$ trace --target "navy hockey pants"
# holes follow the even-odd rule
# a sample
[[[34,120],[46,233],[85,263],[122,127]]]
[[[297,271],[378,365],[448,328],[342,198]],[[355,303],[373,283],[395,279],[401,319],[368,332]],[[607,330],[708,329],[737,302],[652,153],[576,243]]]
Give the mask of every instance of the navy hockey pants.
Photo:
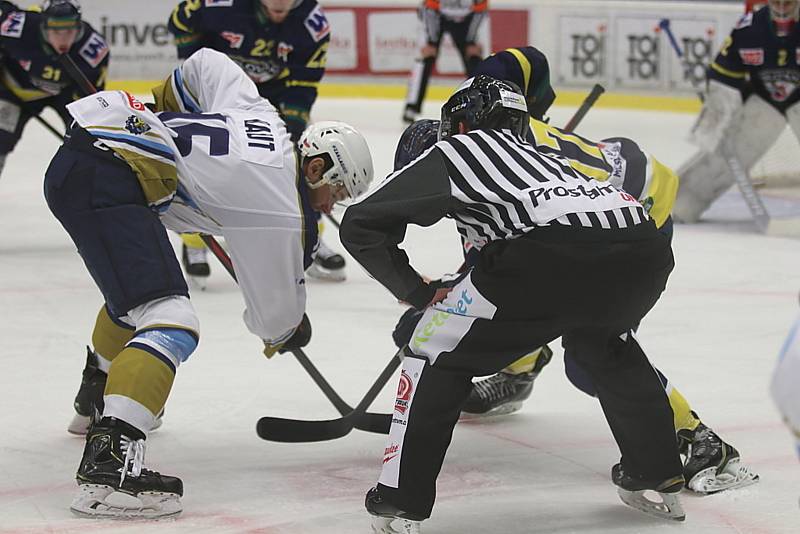
[[[88,270],[104,297],[112,316],[122,316],[135,307],[158,298],[175,295],[188,296],[188,289],[179,264],[166,232],[156,213],[149,208],[135,174],[122,162],[109,161],[89,153],[62,146],[52,160],[45,176],[44,191],[49,208],[72,238]]]

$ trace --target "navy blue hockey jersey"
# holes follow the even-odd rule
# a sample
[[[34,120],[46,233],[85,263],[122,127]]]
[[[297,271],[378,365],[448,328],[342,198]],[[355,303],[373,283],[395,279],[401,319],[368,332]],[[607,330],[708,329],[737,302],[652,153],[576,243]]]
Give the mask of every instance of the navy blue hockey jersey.
[[[2,84],[23,101],[32,101],[64,94],[69,91],[69,101],[83,96],[77,85],[62,68],[58,60],[58,54],[46,43],[41,30],[42,15],[37,12],[23,10],[8,2],[0,2],[0,52],[2,56]],[[82,21],[80,35],[67,53],[90,82],[100,91],[104,88],[107,69],[110,55],[108,46],[104,38],[88,22]]]
[[[708,77],[743,91],[745,96],[751,91],[759,95],[782,112],[800,98],[800,24],[796,24],[790,34],[783,36],[778,36],[768,8],[764,7],[757,12],[745,14],[725,41],[719,53],[708,69]]]
[[[275,24],[268,19],[260,0],[184,0],[174,10],[168,22],[169,31],[174,35],[179,58],[186,58],[199,48],[208,47],[224,53],[240,65],[257,85],[260,94],[281,110],[285,120],[307,122],[309,112],[317,96],[317,89],[324,72],[330,35],[330,26],[323,10],[316,0],[300,0],[281,24]]]

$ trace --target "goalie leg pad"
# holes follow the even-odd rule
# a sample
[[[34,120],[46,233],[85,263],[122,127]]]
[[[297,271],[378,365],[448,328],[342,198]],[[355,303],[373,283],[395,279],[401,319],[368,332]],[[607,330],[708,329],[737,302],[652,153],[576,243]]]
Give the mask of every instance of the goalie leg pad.
[[[677,170],[680,180],[680,184],[672,214],[679,222],[696,222],[707,208],[734,183],[734,179],[720,151],[708,152],[700,150]],[[727,131],[734,137],[730,141],[742,166],[748,169],[764,155],[775,142],[785,126],[785,119],[778,111],[758,96],[751,96],[732,120]]]

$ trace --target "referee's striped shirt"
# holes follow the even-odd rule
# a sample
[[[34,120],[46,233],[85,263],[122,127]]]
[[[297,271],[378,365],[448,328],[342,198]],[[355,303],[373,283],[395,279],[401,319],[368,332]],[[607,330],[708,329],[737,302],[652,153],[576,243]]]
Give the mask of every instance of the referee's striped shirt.
[[[453,218],[462,236],[478,250],[491,241],[514,239],[530,233],[561,231],[567,236],[590,233],[606,239],[624,238],[626,234],[650,220],[636,198],[606,182],[594,180],[574,170],[566,159],[537,152],[532,145],[507,131],[476,130],[465,134],[449,137],[439,142],[405,167],[390,175],[370,193],[347,209],[340,234],[345,247],[374,277],[382,282],[398,297],[407,299],[410,293],[420,289],[420,276],[409,266],[407,256],[397,245],[403,241],[407,224],[429,226],[445,217]]]

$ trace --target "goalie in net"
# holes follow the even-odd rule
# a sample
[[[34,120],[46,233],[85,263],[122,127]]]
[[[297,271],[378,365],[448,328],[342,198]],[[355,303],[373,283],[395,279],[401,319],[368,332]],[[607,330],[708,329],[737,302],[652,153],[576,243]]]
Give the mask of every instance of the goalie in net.
[[[678,169],[681,184],[672,217],[681,222],[696,222],[707,208],[735,182],[719,148],[728,142],[744,168],[750,168],[763,157],[776,142],[788,123],[795,136],[800,137],[800,61],[800,29],[797,24],[800,17],[800,0],[770,0],[766,2],[748,2],[748,11],[725,40],[718,54],[707,70],[708,84],[703,108],[691,132],[691,139],[700,150]]]

